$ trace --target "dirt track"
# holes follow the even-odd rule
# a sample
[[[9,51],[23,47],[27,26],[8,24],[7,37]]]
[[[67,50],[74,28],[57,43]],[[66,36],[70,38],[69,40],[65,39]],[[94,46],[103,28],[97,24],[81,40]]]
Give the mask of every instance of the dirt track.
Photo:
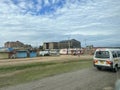
[[[62,75],[58,75],[51,77],[50,77],[40,80],[28,83],[15,86],[7,87],[0,89],[3,90],[112,90],[114,89],[114,85],[117,79],[120,78],[120,71],[117,73],[112,73],[114,72],[103,70],[105,71],[98,71],[96,68],[92,67],[94,68],[85,69],[73,72],[61,74]]]
[[[81,55],[79,58],[79,56],[65,55],[61,55],[59,56],[52,56],[42,57],[28,58],[14,59],[1,59],[0,62],[0,66],[7,65],[12,65],[19,64],[23,64],[24,62],[24,64],[28,63],[39,62],[54,61],[68,60],[81,59],[90,59],[93,57],[89,55],[85,56],[87,55]]]

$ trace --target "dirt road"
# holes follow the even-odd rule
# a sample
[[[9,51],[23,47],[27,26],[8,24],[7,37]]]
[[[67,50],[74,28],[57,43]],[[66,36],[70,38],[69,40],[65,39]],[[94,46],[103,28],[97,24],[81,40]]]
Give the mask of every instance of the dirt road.
[[[56,61],[69,60],[79,59],[83,60],[82,59],[86,60],[84,59],[92,59],[93,56],[91,55],[82,55],[79,57],[80,56],[66,55],[62,55],[58,56],[54,56],[40,57],[30,58],[26,58],[12,59],[0,59],[0,66],[9,65],[23,64],[31,63],[36,62],[45,62],[52,61]]]
[[[35,81],[28,83],[15,86],[8,87],[0,89],[1,90],[113,90],[114,86],[115,83],[118,78],[120,79],[120,71],[117,72],[119,73],[114,73],[110,71],[105,70],[103,71],[98,71],[96,68],[92,67],[92,68],[80,70],[78,71],[66,73],[63,74],[50,77],[48,77],[44,79],[36,81]]]

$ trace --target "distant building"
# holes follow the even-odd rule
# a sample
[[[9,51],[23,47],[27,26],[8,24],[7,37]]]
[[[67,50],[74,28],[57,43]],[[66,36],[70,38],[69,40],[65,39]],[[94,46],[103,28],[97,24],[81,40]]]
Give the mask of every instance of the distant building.
[[[15,41],[17,42],[6,42],[4,45],[4,47],[9,48],[22,49],[20,48],[29,49],[33,47],[30,45],[25,44],[19,41]]]
[[[58,49],[71,48],[81,48],[81,43],[78,41],[74,39],[70,39],[72,40],[65,40],[58,42],[47,42],[43,43],[43,49]]]
[[[60,49],[69,48],[81,48],[81,43],[78,41],[74,39],[70,39],[72,40],[68,40],[60,41],[59,43],[59,47]]]
[[[43,49],[58,49],[59,47],[58,46],[58,42],[44,42],[43,45]]]

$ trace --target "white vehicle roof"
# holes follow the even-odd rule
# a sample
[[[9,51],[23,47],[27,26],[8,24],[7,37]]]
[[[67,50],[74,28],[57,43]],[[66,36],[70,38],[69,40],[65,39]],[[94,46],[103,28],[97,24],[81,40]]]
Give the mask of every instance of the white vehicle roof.
[[[120,49],[116,49],[108,48],[99,48],[95,50],[98,51],[120,51]]]

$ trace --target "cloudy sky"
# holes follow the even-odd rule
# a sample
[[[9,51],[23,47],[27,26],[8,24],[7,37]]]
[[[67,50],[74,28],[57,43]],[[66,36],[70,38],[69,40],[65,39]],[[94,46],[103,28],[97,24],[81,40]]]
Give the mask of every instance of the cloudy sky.
[[[0,0],[0,46],[3,46],[5,42],[10,41],[16,41],[18,40],[26,44],[30,44],[34,46],[38,46],[44,42],[54,41],[58,41],[71,39],[75,39],[81,41],[82,46],[84,47],[86,41],[86,45],[103,46],[120,46],[120,0]]]

